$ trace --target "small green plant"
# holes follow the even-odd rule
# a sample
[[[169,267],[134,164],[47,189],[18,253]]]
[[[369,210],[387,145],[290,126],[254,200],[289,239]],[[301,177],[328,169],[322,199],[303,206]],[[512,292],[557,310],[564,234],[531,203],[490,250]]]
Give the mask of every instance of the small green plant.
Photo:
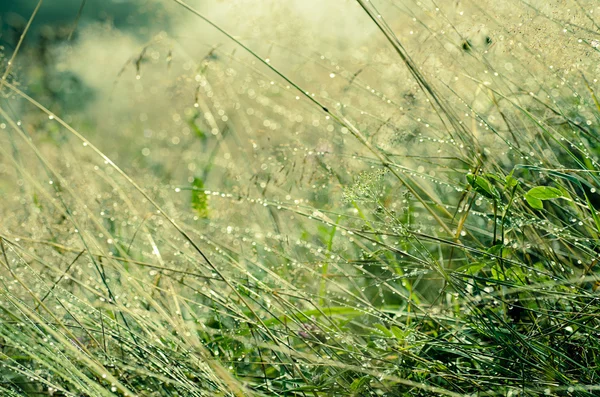
[[[76,24],[63,36],[43,28],[43,47],[31,46],[24,38],[36,33],[35,17],[44,7],[40,1],[3,72],[0,111],[0,394],[8,396],[544,396],[594,396],[600,392],[599,319],[600,154],[597,67],[597,6],[592,0],[553,5],[518,1],[473,3],[350,1],[346,4],[293,2],[206,4],[206,14],[185,1],[175,0],[155,16],[169,15],[164,30],[149,38],[147,26],[134,35],[106,25]],[[60,76],[73,76],[85,98],[68,98]],[[13,64],[19,64],[20,86],[15,83]],[[230,19],[217,23],[219,11]],[[85,16],[84,1],[76,18]]]

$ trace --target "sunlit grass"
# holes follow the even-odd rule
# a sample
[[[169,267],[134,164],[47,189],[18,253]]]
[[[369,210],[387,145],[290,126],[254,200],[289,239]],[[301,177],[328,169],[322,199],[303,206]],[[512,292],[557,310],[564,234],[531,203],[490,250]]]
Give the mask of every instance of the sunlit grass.
[[[180,25],[135,44],[137,40],[105,27],[86,27],[69,43],[58,42],[50,51],[58,58],[56,69],[34,63],[5,70],[0,115],[0,192],[3,198],[0,228],[0,388],[3,395],[106,396],[303,396],[556,395],[593,396],[599,392],[598,337],[599,134],[597,6],[591,1],[555,6],[515,1],[505,5],[358,1],[338,5],[349,13],[332,17],[321,33],[310,26],[320,15],[293,15],[294,4],[250,14],[278,36],[239,36],[235,27],[205,11],[179,0],[169,11]],[[91,97],[75,105],[51,90],[67,73]],[[212,25],[201,44],[196,39],[200,23]],[[35,51],[25,49],[14,58],[34,59]],[[288,31],[276,23],[289,21]]]

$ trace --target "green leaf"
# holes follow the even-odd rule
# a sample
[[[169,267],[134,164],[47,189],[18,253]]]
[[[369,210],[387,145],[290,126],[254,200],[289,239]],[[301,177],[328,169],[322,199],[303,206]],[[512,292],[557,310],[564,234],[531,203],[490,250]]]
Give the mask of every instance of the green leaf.
[[[494,180],[500,183],[502,183],[505,181],[501,177],[495,174],[491,173],[486,173],[482,175],[489,180]]]
[[[472,275],[476,274],[482,270],[486,265],[486,263],[482,262],[474,262],[463,266],[459,267],[454,271],[459,272],[463,272]]]
[[[470,173],[466,175],[467,181],[473,188],[476,192],[481,194],[486,197],[495,200],[499,198],[499,195],[496,189],[488,179],[482,176],[477,176]]]
[[[506,278],[505,277],[503,271],[500,266],[496,265],[495,265],[493,266],[492,266],[490,270],[491,270],[492,279],[495,280],[501,281],[505,281]]]
[[[391,331],[398,341],[404,341],[406,337],[410,334],[410,331],[409,330],[405,331],[396,326],[391,326]]]
[[[502,248],[503,250],[504,246],[503,244],[498,244],[491,246],[488,250],[487,248],[487,252],[493,255],[498,256],[502,253]]]
[[[528,203],[531,207],[535,209],[542,210],[543,208],[543,204],[542,200],[538,199],[534,197],[530,197],[526,195],[525,198]]]
[[[362,388],[363,388],[364,385],[368,384],[369,380],[371,379],[370,376],[364,376],[354,380],[350,386],[350,390],[354,391],[355,392]]]
[[[393,333],[389,330],[382,324],[378,323],[377,323],[373,325],[387,337],[393,337]]]
[[[507,175],[505,179],[505,187],[506,189],[510,189],[514,187],[519,183],[518,180],[510,175]]]
[[[564,197],[564,196],[561,190],[556,188],[544,186],[539,186],[531,189],[525,194],[529,196],[537,198],[541,200],[545,200],[557,198]]]
[[[202,179],[198,178],[194,178],[192,183],[191,206],[197,213],[200,217],[204,218],[208,218],[208,199],[206,194],[204,190],[204,183]]]
[[[544,186],[539,186],[531,189],[525,194],[525,198],[528,203],[532,208],[540,210],[543,209],[543,200],[549,200],[564,197],[562,191],[556,188]]]

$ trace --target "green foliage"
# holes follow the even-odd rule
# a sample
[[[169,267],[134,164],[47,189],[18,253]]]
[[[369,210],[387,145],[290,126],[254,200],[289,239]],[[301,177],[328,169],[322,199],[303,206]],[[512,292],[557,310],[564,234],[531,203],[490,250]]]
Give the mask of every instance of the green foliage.
[[[466,178],[468,182],[473,188],[477,192],[488,198],[496,200],[500,197],[498,192],[491,182],[487,178],[483,176],[479,176],[471,174],[467,174]]]
[[[173,12],[174,23],[150,38],[146,26],[135,37],[104,24],[67,40],[45,28],[44,41],[35,49],[25,41],[13,63],[1,61],[6,75],[0,107],[0,189],[3,195],[0,233],[0,395],[15,396],[339,396],[595,396],[600,389],[600,300],[599,133],[597,63],[587,59],[600,45],[587,39],[595,5],[589,0],[566,4],[495,3],[469,4],[395,2],[402,5],[359,0],[355,7],[319,1],[256,3],[252,10],[223,8],[216,2],[205,7],[211,14],[223,11],[231,33],[180,0],[191,21]],[[203,22],[220,31],[219,40],[204,31]],[[25,92],[13,83],[18,75],[24,76]]]
[[[191,187],[191,205],[198,215],[203,218],[207,218],[209,214],[208,203],[208,198],[206,194],[203,180],[199,178],[194,178]]]
[[[539,186],[533,188],[526,192],[524,197],[530,206],[535,209],[542,210],[543,208],[543,201],[564,197],[564,195],[561,190],[556,188],[544,186]]]
[[[205,132],[197,125],[196,121],[199,115],[199,112],[195,112],[187,121],[188,126],[189,126],[194,133],[200,140],[205,141],[207,137],[206,136]]]

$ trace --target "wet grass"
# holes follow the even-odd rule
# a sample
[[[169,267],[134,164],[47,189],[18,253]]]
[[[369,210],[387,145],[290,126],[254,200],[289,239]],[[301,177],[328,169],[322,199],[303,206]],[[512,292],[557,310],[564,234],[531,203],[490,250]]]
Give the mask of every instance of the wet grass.
[[[597,98],[598,8],[580,1],[553,7],[515,1],[512,10],[432,3],[373,3],[360,0],[345,4],[372,27],[363,47],[353,50],[353,37],[333,40],[316,32],[309,47],[279,45],[269,37],[254,45],[187,3],[177,0],[174,15],[210,25],[221,33],[216,41],[196,46],[176,35],[161,32],[116,66],[115,82],[75,113],[34,82],[50,70],[18,74],[5,65],[0,113],[0,189],[3,199],[0,227],[0,390],[4,396],[107,396],[488,396],[593,396],[599,393],[598,285],[600,106]],[[77,43],[65,50],[56,51],[83,83],[93,85],[93,78],[77,67]],[[84,34],[73,42],[91,44]]]

